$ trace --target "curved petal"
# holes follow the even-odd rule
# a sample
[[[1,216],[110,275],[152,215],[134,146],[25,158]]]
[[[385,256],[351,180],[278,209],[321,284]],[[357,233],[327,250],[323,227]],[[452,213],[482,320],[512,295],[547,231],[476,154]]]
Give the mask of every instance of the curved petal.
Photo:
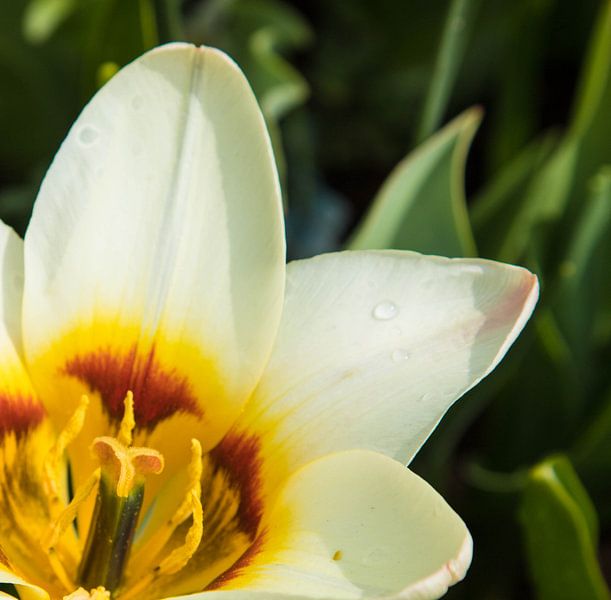
[[[2,293],[0,297],[0,582],[26,585],[22,593],[34,598],[48,598],[45,592],[28,592],[27,584],[19,576],[23,576],[38,584],[48,583],[51,589],[61,589],[61,585],[55,576],[46,554],[40,548],[39,540],[46,533],[52,519],[51,502],[43,477],[45,460],[54,442],[54,436],[43,407],[37,399],[21,360],[19,351],[21,344],[20,320],[23,283],[23,242],[10,228],[0,222],[0,276]],[[64,553],[71,550],[62,544],[59,552]],[[65,482],[57,481],[59,493],[63,491],[59,487]]]
[[[95,435],[106,434],[120,421],[126,390],[134,391],[138,445],[151,445],[165,454],[167,475],[188,459],[190,437],[198,437],[206,448],[214,444],[233,420],[258,379],[268,357],[279,320],[284,282],[284,241],[279,187],[268,134],[253,94],[238,67],[220,51],[176,43],[149,52],[119,72],[86,107],[67,136],[42,185],[25,242],[24,344],[33,380],[54,421],[63,426],[85,391],[94,398],[81,440],[72,451],[78,484],[93,468],[86,448]]]
[[[16,586],[22,600],[50,600],[49,593],[43,589],[26,581],[13,572],[11,568],[2,556],[1,550],[0,553],[0,583],[12,584]],[[0,592],[0,598],[13,598],[13,596],[5,595]]]
[[[302,595],[319,598],[358,598],[367,597],[438,598],[446,592],[448,586],[462,579],[470,563],[472,542],[464,523],[429,485],[398,462],[370,451],[353,450],[326,456],[305,466],[290,478],[279,494],[272,510],[265,513],[258,536],[253,545],[232,568],[213,583],[209,588],[290,593],[296,590]]]
[[[451,404],[492,370],[510,347],[532,312],[539,291],[536,276],[521,268],[483,260],[431,258],[411,252],[344,252],[289,264],[284,312],[274,350],[260,384],[230,435],[258,439],[265,485],[272,486],[306,462],[327,453],[352,448],[369,448],[408,463]]]

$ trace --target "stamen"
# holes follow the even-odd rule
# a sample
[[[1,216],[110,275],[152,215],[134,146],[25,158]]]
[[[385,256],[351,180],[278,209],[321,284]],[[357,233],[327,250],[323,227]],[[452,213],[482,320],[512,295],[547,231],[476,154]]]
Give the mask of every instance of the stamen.
[[[44,464],[44,480],[46,491],[52,502],[52,506],[55,506],[55,511],[60,501],[60,489],[63,485],[63,471],[64,463],[63,458],[65,450],[69,445],[78,435],[82,429],[89,404],[89,396],[83,395],[78,406],[58,436]]]
[[[117,436],[117,441],[127,447],[131,446],[133,439],[133,431],[136,425],[134,413],[134,403],[132,391],[128,391],[124,400],[124,414],[121,423],[119,432]]]
[[[181,546],[175,549],[153,570],[138,578],[135,583],[128,588],[121,596],[122,600],[131,600],[140,596],[141,592],[151,585],[157,577],[176,573],[186,566],[186,565],[200,545],[203,534],[203,511],[201,502],[195,492],[192,492],[190,496],[190,513],[193,517],[193,522],[185,537],[185,543]]]
[[[170,523],[176,526],[180,524],[186,520],[190,514],[191,503],[190,498],[194,493],[199,500],[201,497],[201,480],[203,468],[202,461],[202,450],[201,443],[196,439],[191,439],[191,457],[188,469],[189,481],[188,491],[180,507],[170,521]]]
[[[98,468],[87,481],[78,488],[72,500],[58,518],[47,536],[42,542],[43,548],[48,552],[56,546],[61,536],[68,527],[76,518],[80,507],[88,498],[95,489],[100,479],[101,472]]]
[[[173,574],[179,571],[186,565],[200,545],[203,533],[203,511],[201,502],[194,492],[191,495],[191,510],[193,517],[193,522],[186,535],[184,545],[172,551],[172,553],[162,561],[157,570],[158,574]]]
[[[151,558],[157,556],[161,551],[179,525],[185,521],[191,516],[193,503],[192,496],[195,495],[199,500],[201,497],[201,480],[203,468],[202,461],[202,447],[198,439],[191,439],[191,457],[188,469],[188,483],[184,498],[176,511],[171,518],[162,525],[156,529],[155,533],[139,548],[133,562],[136,565],[146,565]],[[148,560],[139,560],[141,557],[148,557]],[[140,569],[140,573],[145,569]]]
[[[63,510],[64,501],[60,498],[60,490],[65,487],[65,471],[64,454],[66,449],[78,435],[82,429],[89,403],[89,397],[83,395],[76,409],[56,439],[43,465],[43,485],[48,498],[51,517],[55,522],[49,532],[43,537],[42,548],[46,555],[52,570],[60,582],[68,589],[74,588],[75,584],[67,573],[66,566],[75,565],[79,552],[77,539],[73,532],[72,538],[59,544],[60,539],[68,527],[75,519],[78,508],[95,487],[97,481],[88,481],[79,489],[71,503]]]
[[[91,592],[87,592],[84,588],[80,587],[72,593],[66,596],[64,596],[63,600],[110,600],[110,592],[105,589],[105,588],[101,586],[91,590]]]

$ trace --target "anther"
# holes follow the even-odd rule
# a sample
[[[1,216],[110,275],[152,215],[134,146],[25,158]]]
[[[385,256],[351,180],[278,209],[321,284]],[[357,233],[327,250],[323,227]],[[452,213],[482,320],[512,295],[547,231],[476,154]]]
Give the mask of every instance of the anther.
[[[191,501],[191,511],[193,518],[193,522],[187,533],[184,544],[180,547],[175,549],[159,564],[158,574],[173,574],[179,571],[186,565],[200,545],[203,533],[203,511],[200,499],[193,492],[190,499]]]
[[[42,542],[43,548],[49,551],[56,546],[61,536],[68,527],[76,518],[78,511],[82,504],[86,501],[96,488],[100,479],[100,469],[97,469],[88,480],[77,489],[73,499],[55,522],[47,537]]]
[[[105,588],[101,586],[96,588],[95,588],[88,592],[83,588],[81,587],[76,590],[69,595],[65,596],[63,600],[110,600],[110,592],[105,589]]]
[[[138,548],[134,563],[144,565],[148,562],[146,560],[138,561],[138,557],[154,557],[158,555],[169,540],[176,528],[189,518],[193,512],[193,496],[199,500],[201,497],[201,480],[203,468],[202,461],[202,450],[201,443],[196,439],[191,439],[191,456],[188,468],[188,481],[183,500],[170,519],[160,526],[155,532],[143,545]]]
[[[58,436],[44,464],[45,484],[46,490],[53,503],[57,503],[59,499],[60,494],[59,490],[63,484],[62,480],[64,463],[63,458],[64,453],[69,444],[76,438],[82,429],[89,404],[89,397],[83,394],[78,406]]]

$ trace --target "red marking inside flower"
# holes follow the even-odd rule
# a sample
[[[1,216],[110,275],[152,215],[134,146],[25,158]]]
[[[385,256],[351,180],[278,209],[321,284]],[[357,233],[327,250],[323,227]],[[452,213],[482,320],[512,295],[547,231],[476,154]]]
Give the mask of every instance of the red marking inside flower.
[[[103,408],[110,417],[120,423],[123,416],[125,395],[129,389],[134,395],[134,412],[137,425],[151,431],[162,421],[176,414],[190,414],[201,418],[203,413],[197,402],[188,379],[180,374],[174,369],[164,369],[155,356],[154,345],[147,354],[138,353],[136,345],[129,352],[121,354],[108,348],[85,354],[75,356],[66,362],[62,372],[79,380],[87,386],[90,392],[96,392],[101,396]]]
[[[248,548],[232,566],[216,578],[206,587],[204,591],[209,591],[221,589],[228,583],[240,576],[244,571],[248,567],[253,563],[255,558],[262,550],[265,544],[266,538],[266,532],[262,531]]]
[[[235,432],[229,432],[217,446],[209,453],[214,464],[225,471],[233,487],[240,491],[240,503],[238,511],[238,517],[241,530],[254,539],[262,514],[262,502],[260,497],[261,475],[260,440],[254,436],[249,436]]]
[[[30,396],[4,394],[0,394],[0,440],[10,433],[14,433],[18,439],[41,423],[46,414],[42,404]]]

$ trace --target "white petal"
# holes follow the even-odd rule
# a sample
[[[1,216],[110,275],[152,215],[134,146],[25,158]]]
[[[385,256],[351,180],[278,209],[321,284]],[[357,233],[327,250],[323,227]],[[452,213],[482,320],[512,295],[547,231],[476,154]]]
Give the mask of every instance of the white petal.
[[[264,464],[275,465],[265,473],[269,486],[311,459],[335,451],[352,448],[369,448],[408,463],[451,404],[493,369],[516,338],[532,311],[538,294],[537,278],[524,269],[483,260],[447,259],[393,251],[387,252],[349,252],[322,256],[289,264],[284,311],[276,344],[262,380],[235,429],[240,434],[260,438]]]
[[[308,464],[290,478],[282,490],[272,510],[265,515],[258,538],[249,554],[234,571],[225,576],[219,588],[288,593],[295,591],[304,596],[320,598],[350,598],[399,596],[406,598],[438,598],[454,583],[463,578],[471,559],[471,538],[463,522],[429,485],[398,462],[376,453],[355,450],[330,455]]]
[[[187,456],[190,436],[196,435],[206,447],[214,444],[237,414],[259,377],[270,352],[280,314],[285,269],[282,214],[277,176],[268,135],[253,93],[236,65],[219,51],[174,43],[149,52],[117,74],[86,107],[70,131],[44,180],[25,240],[24,342],[29,365],[37,386],[57,424],[64,424],[84,391],[103,393],[88,381],[83,363],[112,385],[117,400],[128,388],[146,381],[172,380],[165,397],[148,398],[145,391],[134,390],[138,426],[157,432],[153,441],[165,455],[169,472]],[[175,402],[177,386],[187,389],[193,404],[169,409],[163,419],[157,419],[159,404]],[[109,410],[106,399],[90,413],[100,429]],[[84,436],[90,444],[94,430]]]
[[[0,344],[3,348],[10,347],[10,352],[20,354],[22,350],[21,317],[21,308],[23,292],[23,242],[17,234],[9,227],[0,221],[0,274],[2,282],[2,294],[0,294],[0,322],[2,323],[1,332],[2,339]]]

